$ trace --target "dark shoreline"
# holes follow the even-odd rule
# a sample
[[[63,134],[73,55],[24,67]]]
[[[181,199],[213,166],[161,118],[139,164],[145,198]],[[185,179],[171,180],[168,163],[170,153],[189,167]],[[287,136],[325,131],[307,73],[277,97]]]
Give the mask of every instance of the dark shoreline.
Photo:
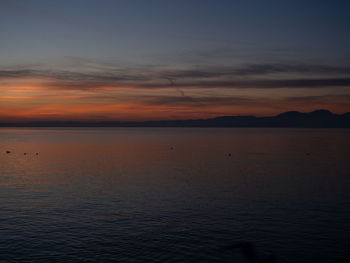
[[[350,113],[340,114],[335,114],[327,110],[319,110],[308,113],[302,113],[295,111],[286,112],[275,116],[264,117],[246,116],[225,116],[207,119],[179,120],[169,120],[134,122],[109,121],[95,122],[67,121],[51,121],[14,123],[6,122],[0,123],[0,127],[193,127],[226,127],[259,128],[350,128]]]

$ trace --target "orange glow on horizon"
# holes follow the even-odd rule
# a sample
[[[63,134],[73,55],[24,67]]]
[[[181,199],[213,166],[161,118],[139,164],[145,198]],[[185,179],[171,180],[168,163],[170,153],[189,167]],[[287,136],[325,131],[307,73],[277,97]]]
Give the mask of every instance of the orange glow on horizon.
[[[174,88],[170,87],[162,88],[144,88],[129,86],[102,85],[97,88],[84,87],[81,83],[79,87],[71,86],[53,87],[47,79],[37,78],[33,79],[10,80],[5,83],[0,83],[0,122],[38,121],[134,121],[180,119],[187,119],[208,118],[227,115],[242,115],[269,116],[292,110],[307,112],[322,108],[330,110],[335,113],[344,113],[350,111],[348,97],[337,96],[331,97],[313,98],[307,101],[299,100],[285,100],[282,91],[279,96],[278,90],[259,90],[259,93],[240,90],[217,89],[213,91],[196,87],[187,89],[180,93]],[[221,102],[217,99],[233,97],[232,103],[229,99]],[[299,92],[294,90],[289,93],[294,96]],[[303,93],[308,92],[313,95],[312,91],[302,90]]]

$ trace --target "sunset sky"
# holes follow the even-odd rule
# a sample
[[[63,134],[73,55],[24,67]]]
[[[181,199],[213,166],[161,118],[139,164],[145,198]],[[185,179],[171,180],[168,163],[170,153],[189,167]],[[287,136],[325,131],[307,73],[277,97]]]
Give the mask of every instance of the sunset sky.
[[[73,120],[78,121],[182,119],[205,118],[226,115],[272,115],[291,110],[306,112],[318,109],[328,109],[335,113],[350,112],[350,1],[275,0],[271,1],[252,0],[182,1],[159,0],[91,1],[86,0],[58,1],[28,1],[0,0],[0,122]]]

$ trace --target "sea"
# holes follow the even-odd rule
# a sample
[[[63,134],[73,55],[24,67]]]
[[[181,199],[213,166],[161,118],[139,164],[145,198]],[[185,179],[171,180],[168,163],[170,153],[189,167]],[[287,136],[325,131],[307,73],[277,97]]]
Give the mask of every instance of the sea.
[[[350,262],[350,129],[234,128],[0,128],[0,262],[283,262]]]

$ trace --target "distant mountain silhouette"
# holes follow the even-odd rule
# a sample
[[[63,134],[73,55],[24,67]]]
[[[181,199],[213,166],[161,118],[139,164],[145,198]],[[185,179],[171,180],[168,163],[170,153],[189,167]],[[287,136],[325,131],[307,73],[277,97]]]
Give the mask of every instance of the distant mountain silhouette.
[[[167,120],[155,121],[133,122],[108,121],[96,122],[83,122],[65,121],[59,122],[55,121],[20,123],[0,123],[0,127],[292,127],[315,128],[350,128],[350,112],[341,115],[335,114],[327,110],[322,109],[307,113],[303,113],[296,111],[285,112],[275,116],[265,117],[243,116],[224,116],[206,119],[182,120]]]

